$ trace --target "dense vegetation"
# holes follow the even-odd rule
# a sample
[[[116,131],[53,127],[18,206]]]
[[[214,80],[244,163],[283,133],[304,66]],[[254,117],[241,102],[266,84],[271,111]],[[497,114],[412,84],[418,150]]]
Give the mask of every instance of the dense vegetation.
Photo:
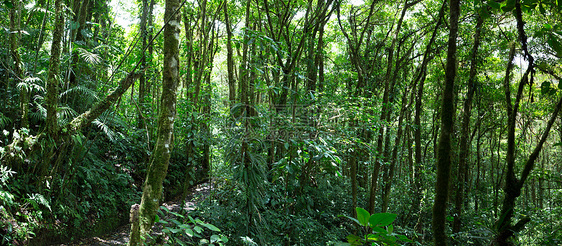
[[[0,2],[0,137],[0,245],[47,245],[103,234],[132,220],[132,246],[145,240],[154,223],[174,215],[164,228],[165,237],[146,241],[151,244],[302,245],[361,245],[373,243],[377,245],[554,245],[562,243],[562,115],[562,2],[554,0],[449,0],[359,1],[335,0],[137,0],[129,13],[139,21],[127,26],[116,23],[110,0],[5,0]],[[195,213],[174,213],[158,205],[165,201],[183,201],[193,186],[206,181],[214,188]]]

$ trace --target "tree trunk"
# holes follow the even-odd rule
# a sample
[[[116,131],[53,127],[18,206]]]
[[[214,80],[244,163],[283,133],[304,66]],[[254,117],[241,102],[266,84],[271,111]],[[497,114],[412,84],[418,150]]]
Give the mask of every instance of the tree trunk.
[[[131,238],[129,245],[139,245],[151,230],[159,205],[161,198],[163,181],[166,176],[173,143],[173,126],[176,114],[176,94],[179,77],[179,48],[180,16],[176,12],[179,7],[179,0],[166,0],[164,18],[165,22],[163,51],[164,53],[163,78],[162,95],[160,102],[161,106],[158,123],[157,142],[152,155],[145,182],[143,186],[143,194],[139,210],[140,230],[140,238]],[[131,231],[131,236],[135,235],[136,231]]]
[[[233,34],[228,12],[228,1],[226,0],[223,4],[226,28],[227,32],[227,40],[226,44],[227,48],[227,68],[228,76],[229,98],[229,107],[233,106],[236,100],[236,82],[234,72],[234,62],[233,53],[232,40]]]
[[[20,24],[21,20],[21,13],[22,3],[19,1],[12,0],[13,7],[9,10],[10,24],[10,51],[12,59],[13,65],[13,71],[19,88],[20,94],[20,100],[21,120],[20,127],[29,128],[29,86],[26,85],[26,82],[23,77],[23,73],[21,65],[21,58],[18,51],[18,48],[21,35],[21,28]]]
[[[433,208],[433,221],[434,241],[435,245],[447,245],[448,238],[445,231],[446,223],[447,200],[448,200],[450,174],[451,164],[451,137],[453,130],[455,110],[454,103],[454,86],[455,82],[457,62],[456,55],[457,49],[458,21],[460,13],[460,0],[449,0],[450,14],[450,31],[448,45],[447,60],[445,74],[445,83],[442,97],[441,116],[441,131],[438,146],[437,171],[437,176],[435,192],[435,198]]]
[[[58,131],[58,127],[57,110],[59,93],[60,73],[61,40],[62,40],[64,25],[64,14],[62,11],[62,0],[55,0],[55,28],[53,32],[53,38],[51,48],[51,53],[47,83],[46,106],[47,113],[46,126],[47,131],[51,137],[55,138]]]
[[[380,118],[382,125],[379,130],[379,134],[377,142],[377,155],[375,159],[374,167],[372,175],[372,180],[370,190],[368,210],[371,214],[374,213],[378,176],[379,176],[381,160],[385,162],[388,161],[389,155],[388,151],[383,151],[383,138],[389,147],[390,139],[390,132],[388,128],[390,124],[388,122],[392,113],[390,94],[395,82],[392,78],[392,74],[394,62],[394,51],[406,12],[409,7],[413,6],[412,4],[408,4],[408,0],[406,0],[403,7],[400,18],[397,24],[396,28],[388,54],[387,65],[384,81],[385,81],[382,108]]]
[[[145,98],[147,94],[147,81],[145,69],[147,65],[147,55],[143,53],[141,56],[141,69],[144,71],[139,80],[138,103],[139,108],[137,115],[137,126],[140,130],[145,127],[145,119],[143,115],[146,111]],[[141,44],[142,44],[143,50],[145,50],[148,43],[148,35],[147,24],[149,16],[149,0],[142,0],[142,11],[140,25]]]
[[[515,234],[523,229],[526,223],[530,221],[530,218],[525,217],[512,226],[512,220],[514,216],[515,202],[520,195],[525,182],[533,168],[536,161],[545,142],[562,106],[562,96],[559,100],[543,132],[539,141],[535,146],[533,151],[527,159],[521,173],[520,178],[517,178],[515,173],[516,149],[515,135],[516,131],[516,121],[521,100],[524,88],[529,82],[529,75],[533,76],[534,65],[532,56],[528,55],[529,62],[528,67],[519,82],[516,97],[512,101],[510,89],[511,72],[513,68],[513,60],[515,56],[515,44],[512,44],[509,56],[509,62],[504,81],[504,85],[506,104],[506,109],[508,117],[508,134],[506,158],[507,169],[506,171],[504,191],[505,195],[503,200],[501,212],[495,226],[497,233],[493,243],[502,246],[513,245],[511,239]]]
[[[71,34],[70,41],[71,43],[75,41],[84,41],[84,37],[82,34],[82,30],[84,30],[88,15],[88,11],[89,5],[90,0],[75,0],[74,4],[75,6],[74,11],[77,15],[75,17],[74,21],[78,26],[78,28],[74,29]],[[79,69],[78,65],[79,61],[79,57],[76,52],[72,52],[72,61],[68,75],[68,79],[70,87],[74,87],[74,86],[78,85],[77,77],[79,73]]]
[[[460,233],[461,225],[462,206],[464,201],[465,186],[468,178],[467,172],[468,168],[468,159],[470,155],[470,148],[471,144],[469,139],[470,131],[470,120],[472,108],[472,103],[476,85],[476,80],[478,61],[478,51],[480,43],[481,30],[483,22],[483,20],[478,14],[477,19],[477,23],[475,28],[474,43],[472,48],[470,73],[467,85],[468,89],[467,95],[463,107],[463,116],[461,130],[461,135],[459,151],[459,158],[455,202],[455,213],[453,224],[453,233]]]

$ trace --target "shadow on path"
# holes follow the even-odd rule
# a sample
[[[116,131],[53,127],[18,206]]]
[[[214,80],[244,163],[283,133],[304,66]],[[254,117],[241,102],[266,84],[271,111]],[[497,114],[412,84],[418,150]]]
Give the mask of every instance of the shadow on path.
[[[52,246],[77,246],[81,245],[104,246],[125,245],[129,242],[130,224],[126,224],[117,228],[113,231],[102,236],[81,239],[67,244],[56,244]],[[161,205],[166,207],[173,212],[179,212],[182,208],[190,212],[196,210],[199,203],[209,196],[209,194],[212,187],[209,182],[204,182],[192,188],[191,189],[190,193],[184,202],[176,201],[167,202]],[[158,222],[153,228],[151,235],[156,236],[161,234],[162,224],[161,226]]]

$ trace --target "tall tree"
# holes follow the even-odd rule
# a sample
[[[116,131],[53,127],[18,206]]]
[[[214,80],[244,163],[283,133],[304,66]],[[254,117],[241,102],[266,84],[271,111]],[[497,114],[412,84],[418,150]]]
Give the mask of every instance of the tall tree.
[[[434,241],[435,245],[447,245],[448,238],[445,231],[446,223],[447,200],[448,200],[451,163],[451,136],[453,133],[453,127],[454,123],[453,119],[455,114],[454,93],[455,78],[457,74],[457,61],[456,57],[457,51],[458,22],[460,13],[460,0],[449,0],[449,6],[450,10],[449,31],[447,58],[444,87],[442,96],[441,115],[441,129],[438,146],[437,169],[437,177],[435,189],[435,198],[433,208],[433,223]]]
[[[149,31],[152,32],[152,28],[149,28],[149,19],[151,19],[154,2],[150,0],[142,0],[141,14],[140,21],[140,27],[141,43],[144,51],[148,45],[152,45],[152,43],[149,44]],[[145,127],[145,119],[143,115],[147,111],[146,103],[146,99],[148,92],[149,85],[147,85],[148,81],[145,71],[143,74],[139,79],[138,104],[139,108],[137,118],[137,127],[141,129]],[[143,53],[141,56],[141,68],[144,72],[144,68],[148,66],[148,61],[153,60],[149,56],[150,54]]]
[[[468,89],[465,101],[464,100],[461,131],[461,136],[459,150],[459,159],[457,173],[455,204],[455,214],[453,224],[453,233],[457,233],[460,232],[461,226],[461,220],[462,208],[464,201],[465,186],[468,180],[468,162],[470,150],[470,121],[472,109],[472,103],[476,87],[476,79],[478,63],[478,51],[480,43],[481,31],[483,23],[483,19],[477,14],[474,38],[474,42],[471,53],[471,65],[467,85]]]
[[[49,69],[47,81],[46,109],[47,109],[47,121],[46,125],[47,131],[54,138],[58,130],[57,108],[58,104],[60,76],[60,66],[61,44],[63,34],[64,22],[64,14],[62,10],[62,0],[55,0],[55,20],[51,50],[51,55],[49,65]]]
[[[415,98],[415,102],[414,125],[416,126],[414,130],[414,154],[413,181],[413,187],[414,191],[412,207],[413,213],[421,213],[420,207],[422,196],[422,182],[421,169],[423,161],[422,154],[422,138],[421,140],[422,130],[421,120],[422,114],[422,102],[424,91],[424,86],[427,75],[427,67],[433,56],[432,47],[433,47],[445,13],[447,1],[443,1],[430,39],[424,51],[422,63],[417,70],[414,79],[414,84],[416,84],[417,90]],[[415,228],[416,232],[421,233],[422,227],[421,214],[419,214]]]
[[[154,219],[159,208],[163,186],[163,181],[166,175],[173,145],[173,127],[176,114],[176,94],[179,78],[179,37],[181,25],[179,11],[179,0],[166,0],[164,18],[165,22],[163,54],[164,53],[162,94],[160,102],[161,108],[158,119],[157,143],[154,149],[148,169],[146,179],[143,185],[143,193],[141,202],[138,212],[139,227],[132,227],[130,245],[139,245],[150,231],[154,223]]]
[[[22,61],[19,53],[18,48],[22,32],[21,27],[21,15],[23,2],[14,0],[12,2],[13,7],[10,10],[9,17],[10,15],[10,51],[12,59],[13,65],[13,69],[14,75],[19,82],[17,83],[20,90],[20,102],[21,118],[21,122],[20,126],[27,128],[29,127],[29,89],[24,80],[23,75]]]

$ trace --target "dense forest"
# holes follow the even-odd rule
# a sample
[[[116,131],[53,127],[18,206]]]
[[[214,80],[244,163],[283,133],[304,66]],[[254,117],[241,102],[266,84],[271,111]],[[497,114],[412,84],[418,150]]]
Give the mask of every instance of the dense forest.
[[[123,225],[130,227],[129,245],[562,245],[562,2],[558,0],[402,0],[135,0],[126,13],[133,22],[123,25],[114,8],[121,0],[2,0],[0,8],[0,245],[58,245],[108,233]],[[204,183],[211,188],[195,209],[172,211],[161,204],[168,201],[185,202],[193,198],[193,187]]]

